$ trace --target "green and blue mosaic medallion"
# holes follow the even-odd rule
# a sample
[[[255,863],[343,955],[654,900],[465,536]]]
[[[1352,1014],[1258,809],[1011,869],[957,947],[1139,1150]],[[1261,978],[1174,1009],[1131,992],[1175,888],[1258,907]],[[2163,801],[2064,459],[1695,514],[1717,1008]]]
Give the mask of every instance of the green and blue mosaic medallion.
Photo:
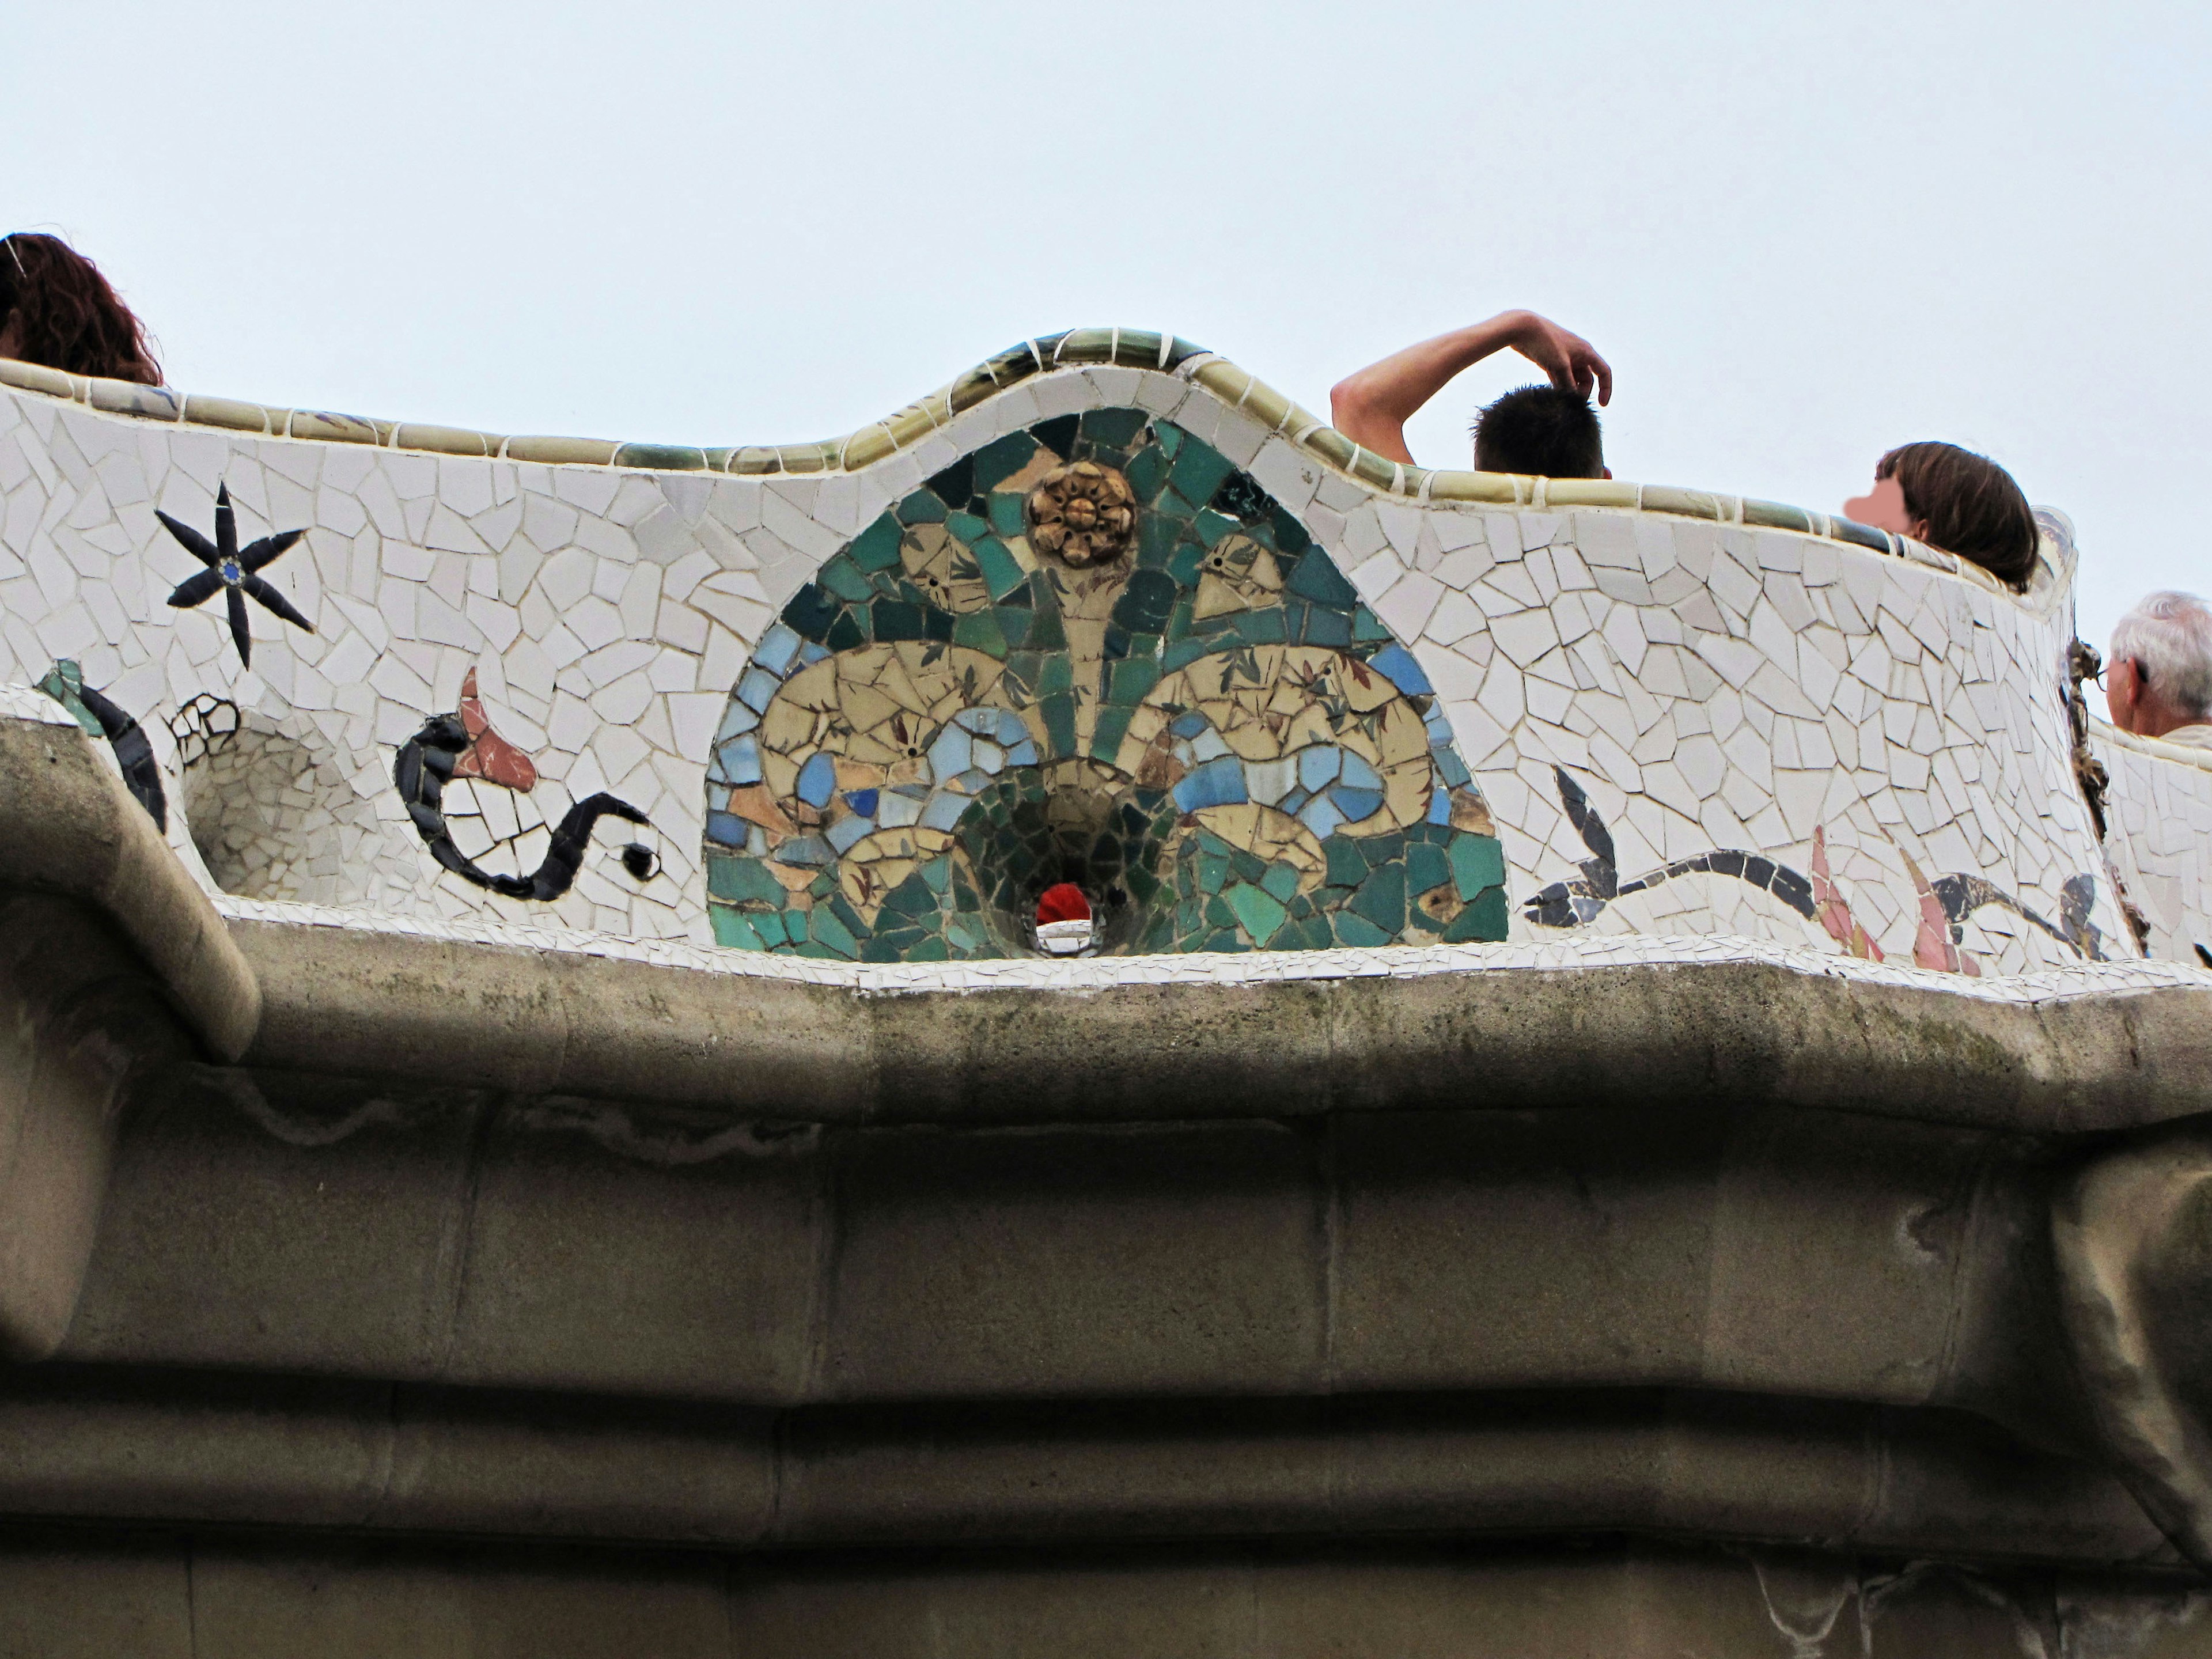
[[[708,773],[705,856],[714,928],[724,945],[886,963],[1032,954],[1037,896],[1062,881],[1085,890],[1104,954],[1502,939],[1507,920],[1501,847],[1426,678],[1293,516],[1218,452],[1170,422],[1120,407],[1044,421],[963,458],[868,526],[788,603],[734,686]]]

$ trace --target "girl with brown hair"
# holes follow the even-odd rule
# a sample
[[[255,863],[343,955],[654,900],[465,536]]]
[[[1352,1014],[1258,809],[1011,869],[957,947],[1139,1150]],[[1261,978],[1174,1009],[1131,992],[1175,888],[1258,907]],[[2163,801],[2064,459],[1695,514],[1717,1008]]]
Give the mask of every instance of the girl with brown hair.
[[[1922,441],[1891,450],[1878,461],[1872,490],[1844,504],[1844,515],[1860,523],[1908,537],[1978,564],[2018,591],[2027,588],[2038,556],[2039,532],[2033,510],[2011,475],[1990,459],[1948,443]]]
[[[158,386],[162,377],[142,325],[94,264],[55,236],[20,231],[0,240],[0,356],[81,374]]]

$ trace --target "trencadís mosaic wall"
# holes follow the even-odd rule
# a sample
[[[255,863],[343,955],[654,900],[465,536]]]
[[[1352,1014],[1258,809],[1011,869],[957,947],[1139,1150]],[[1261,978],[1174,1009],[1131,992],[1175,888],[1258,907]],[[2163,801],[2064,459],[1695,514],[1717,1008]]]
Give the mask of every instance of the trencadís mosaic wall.
[[[2212,965],[2212,752],[2119,732],[2100,722],[2093,729],[2092,744],[2110,777],[2108,848],[2114,873],[2144,926],[2152,957]]]
[[[236,897],[862,960],[1026,954],[1036,890],[1074,878],[1098,906],[1097,949],[1126,952],[1720,933],[1958,972],[2009,973],[2134,953],[2114,875],[2150,919],[2153,950],[2186,961],[2211,937],[2200,840],[2170,830],[2212,777],[2183,759],[2103,739],[2113,838],[2101,844],[2075,779],[2064,698],[2072,552],[2057,520],[2032,592],[2015,597],[1947,556],[1818,514],[1655,486],[1422,471],[1380,460],[1224,362],[1160,335],[1090,330],[1018,347],[887,421],[830,444],[713,451],[497,436],[246,406],[0,364],[0,683],[46,688],[102,739],[196,872]]]

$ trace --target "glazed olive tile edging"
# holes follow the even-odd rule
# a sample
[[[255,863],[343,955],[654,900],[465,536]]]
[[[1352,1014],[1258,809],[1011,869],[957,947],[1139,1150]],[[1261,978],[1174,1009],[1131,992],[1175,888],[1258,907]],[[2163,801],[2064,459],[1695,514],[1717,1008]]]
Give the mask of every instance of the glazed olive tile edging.
[[[1783,504],[1688,489],[1613,480],[1571,480],[1404,465],[1370,452],[1237,366],[1175,336],[1147,331],[1086,327],[1024,342],[988,358],[932,395],[845,436],[810,444],[706,447],[545,435],[511,436],[435,425],[275,407],[67,373],[0,358],[0,383],[115,414],[272,437],[364,445],[434,454],[563,465],[599,465],[640,471],[802,476],[855,471],[915,446],[990,396],[1054,368],[1095,365],[1171,372],[1204,386],[1231,407],[1291,441],[1304,455],[1373,490],[1419,501],[1531,508],[1609,507],[1814,535],[1906,559],[2009,593],[1978,567],[1939,550],[1848,520]],[[2061,576],[2040,564],[2033,592],[2046,592]]]

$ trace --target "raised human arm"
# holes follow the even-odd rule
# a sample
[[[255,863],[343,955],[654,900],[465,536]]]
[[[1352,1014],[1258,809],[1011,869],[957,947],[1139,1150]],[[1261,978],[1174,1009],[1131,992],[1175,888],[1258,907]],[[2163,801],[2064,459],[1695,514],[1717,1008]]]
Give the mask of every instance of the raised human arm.
[[[1544,370],[1554,386],[1590,395],[1594,390],[1601,404],[1610,402],[1611,368],[1587,342],[1532,312],[1518,309],[1411,346],[1351,375],[1331,389],[1332,424],[1356,442],[1382,457],[1413,465],[1402,433],[1405,422],[1458,374],[1508,346]]]

